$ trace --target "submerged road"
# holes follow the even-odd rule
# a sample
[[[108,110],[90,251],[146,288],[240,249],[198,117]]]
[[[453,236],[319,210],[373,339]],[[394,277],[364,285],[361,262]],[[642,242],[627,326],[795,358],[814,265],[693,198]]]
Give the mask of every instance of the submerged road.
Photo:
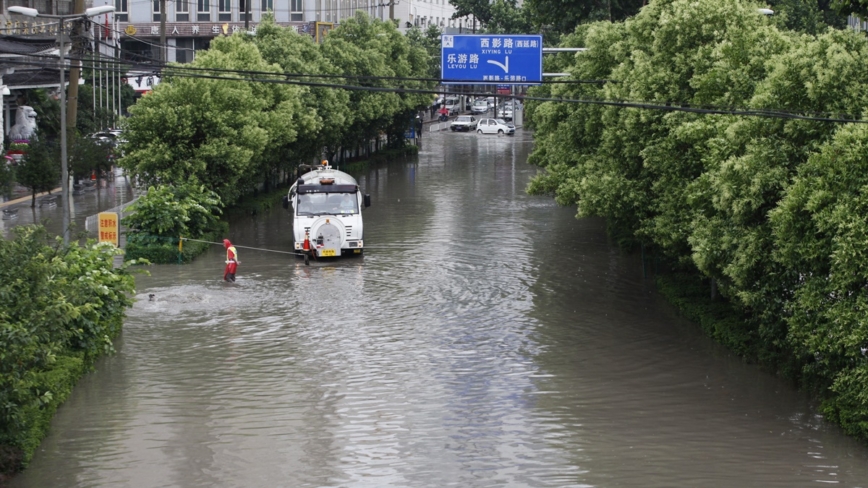
[[[514,138],[457,133],[425,134],[419,159],[372,168],[356,177],[374,204],[364,212],[366,256],[307,266],[291,255],[239,249],[238,283],[222,283],[223,251],[218,245],[189,265],[154,266],[137,280],[137,301],[116,344],[118,354],[99,362],[62,407],[30,468],[11,483],[16,487],[548,487],[742,487],[868,486],[868,451],[827,423],[804,395],[714,345],[656,294],[637,257],[621,254],[607,239],[603,221],[574,219],[575,209],[558,207],[550,198],[525,195],[524,188],[537,169],[525,164],[533,143],[530,135],[521,130]],[[291,217],[279,206],[269,213],[233,222],[230,237],[236,245],[289,251]]]

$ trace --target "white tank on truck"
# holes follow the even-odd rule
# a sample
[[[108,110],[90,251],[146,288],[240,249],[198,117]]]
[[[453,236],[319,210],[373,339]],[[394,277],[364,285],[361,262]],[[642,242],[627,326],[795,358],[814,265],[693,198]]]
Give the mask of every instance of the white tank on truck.
[[[364,247],[362,209],[370,206],[370,195],[363,195],[355,179],[348,174],[332,168],[324,159],[321,165],[299,177],[289,190],[287,195],[283,200],[283,207],[292,211],[293,217],[293,244],[295,251],[304,254],[306,264],[310,258],[318,259],[345,255],[362,254]]]

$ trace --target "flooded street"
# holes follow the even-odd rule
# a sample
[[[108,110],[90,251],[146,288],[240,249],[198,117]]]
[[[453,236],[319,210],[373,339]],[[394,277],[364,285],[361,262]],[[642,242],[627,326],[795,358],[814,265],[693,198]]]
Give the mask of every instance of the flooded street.
[[[825,486],[868,487],[868,450],[825,422],[804,395],[715,346],[655,293],[652,278],[644,279],[639,257],[622,254],[608,241],[603,220],[575,220],[575,209],[558,207],[551,198],[525,195],[526,184],[537,169],[526,164],[532,137],[521,129],[515,137],[455,133],[425,134],[419,158],[354,174],[373,205],[364,211],[366,255],[307,266],[293,255],[270,252],[291,250],[291,218],[283,208],[232,223],[229,237],[239,248],[238,282],[222,283],[224,252],[218,245],[189,265],[153,266],[137,280],[137,298],[112,357],[101,360],[60,409],[49,433],[28,469],[11,482],[13,487],[550,487],[780,487]]]
[[[86,234],[90,238],[97,239],[97,225],[96,214],[102,211],[109,211],[132,200],[134,196],[134,192],[127,178],[123,176],[122,170],[117,169],[113,178],[96,181],[71,194],[71,220],[72,224],[71,237],[78,237]],[[4,209],[17,210],[13,215],[4,215],[0,222],[0,235],[7,238],[12,236],[11,230],[17,226],[32,224],[43,224],[51,234],[62,235],[62,214],[61,195],[59,189],[46,197],[37,197],[36,206],[32,208],[30,195],[19,192],[15,197],[27,197],[22,200],[17,198],[13,201],[1,202]],[[43,198],[49,199],[52,195],[56,198],[53,204],[42,202]],[[87,220],[91,220],[90,229],[87,225]]]

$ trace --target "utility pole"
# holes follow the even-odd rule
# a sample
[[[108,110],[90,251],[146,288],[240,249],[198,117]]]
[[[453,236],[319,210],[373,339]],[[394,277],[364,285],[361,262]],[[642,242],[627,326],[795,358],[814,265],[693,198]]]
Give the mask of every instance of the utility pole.
[[[245,4],[245,31],[249,32],[249,28],[250,8],[250,1],[252,0],[244,0]]]
[[[160,0],[160,56],[162,64],[165,65],[167,61],[166,31],[166,0]]]
[[[72,30],[71,59],[70,75],[67,100],[66,121],[67,131],[75,131],[76,127],[78,98],[79,86],[78,81],[81,75],[81,55],[83,51],[81,39],[82,35],[82,22],[78,20],[74,22]],[[85,0],[75,0],[73,7],[73,15],[82,15],[85,11]],[[59,90],[65,90],[65,86],[61,86]],[[62,28],[62,21],[58,27]]]
[[[394,10],[395,0],[390,0],[389,7],[389,16],[390,20],[394,20]]]

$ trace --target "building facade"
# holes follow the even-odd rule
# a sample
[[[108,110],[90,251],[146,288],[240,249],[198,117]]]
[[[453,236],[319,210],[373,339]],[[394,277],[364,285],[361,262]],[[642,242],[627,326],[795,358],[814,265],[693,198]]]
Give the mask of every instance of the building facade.
[[[196,51],[209,48],[210,40],[218,36],[246,30],[254,31],[267,13],[272,12],[278,25],[292,28],[301,34],[309,35],[318,41],[332,28],[359,11],[363,11],[373,18],[383,20],[396,19],[401,32],[414,26],[425,29],[433,25],[443,30],[471,28],[467,19],[451,19],[455,9],[447,0],[248,0],[225,0],[172,0],[166,2],[165,33],[167,48],[166,59],[170,62],[188,63],[194,59]],[[103,32],[95,34],[111,45],[119,45],[122,58],[139,63],[159,63],[161,58],[160,47],[162,14],[159,0],[142,1],[130,0],[94,0],[93,5],[112,4],[116,7],[115,12],[94,20]]]

